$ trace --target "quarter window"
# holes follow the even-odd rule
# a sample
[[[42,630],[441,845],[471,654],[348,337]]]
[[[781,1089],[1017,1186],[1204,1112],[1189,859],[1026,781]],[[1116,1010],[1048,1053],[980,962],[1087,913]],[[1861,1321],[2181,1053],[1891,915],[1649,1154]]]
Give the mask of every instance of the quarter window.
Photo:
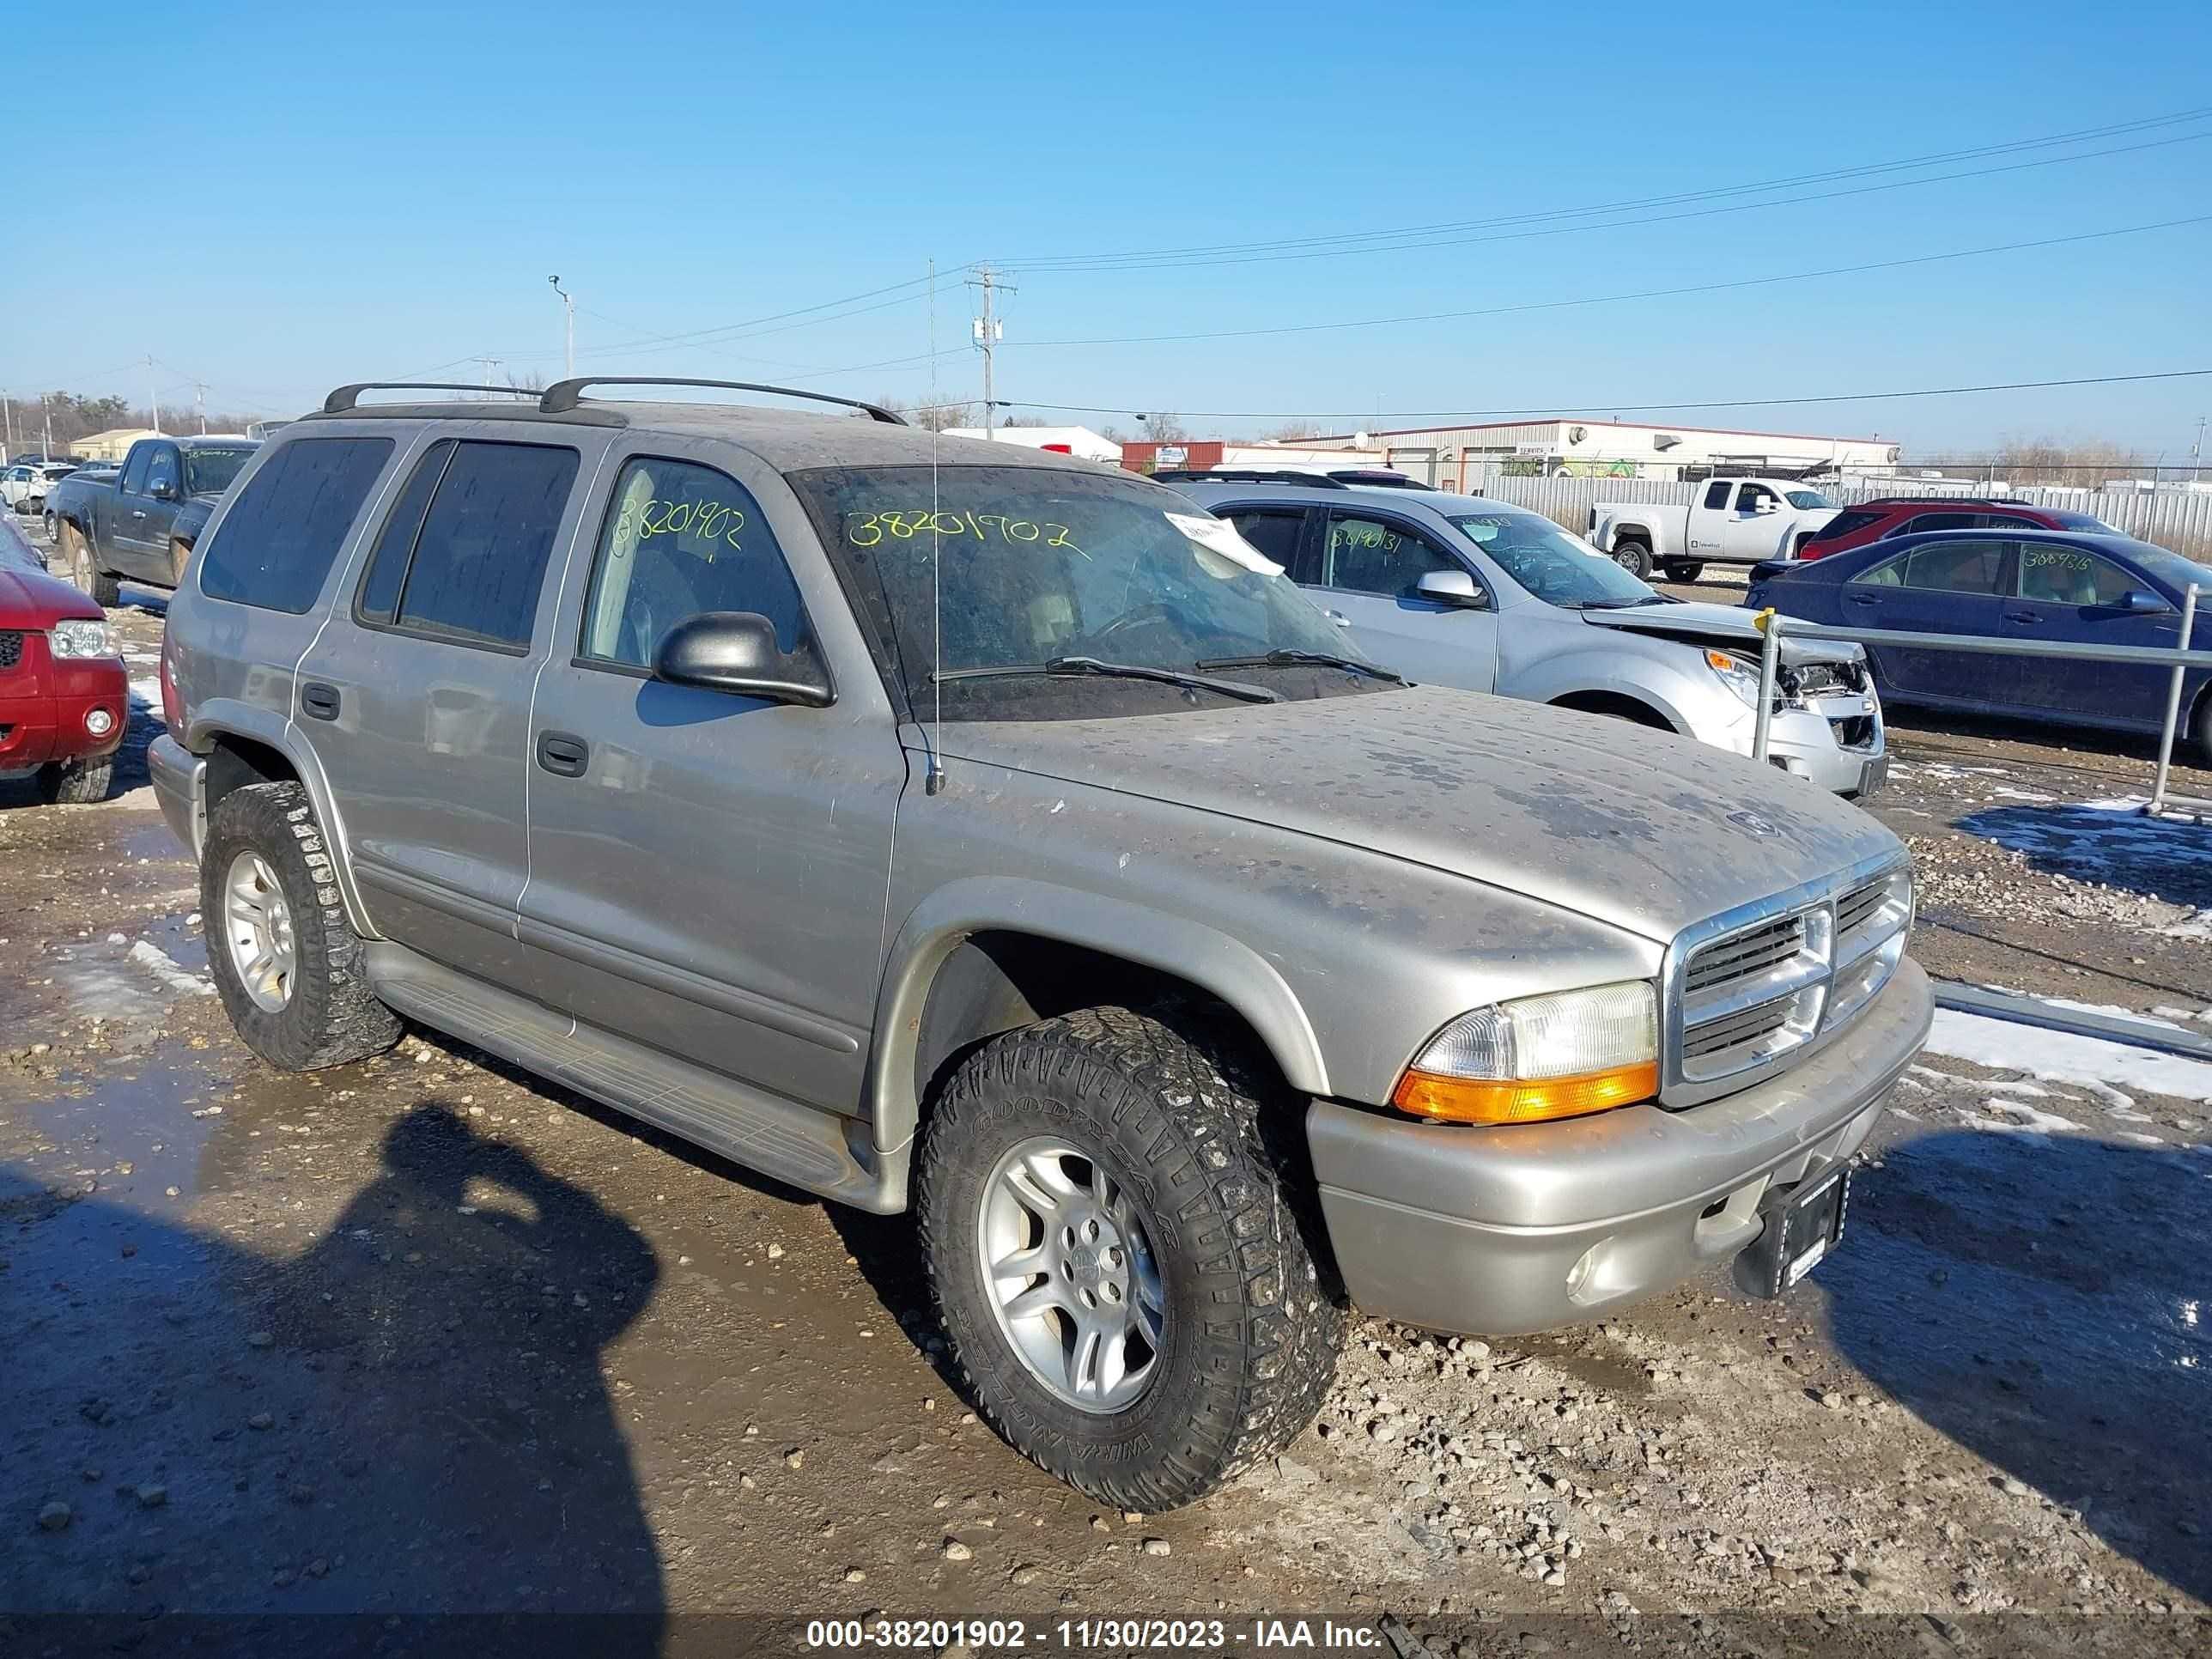
[[[1382,520],[1345,514],[1332,514],[1324,558],[1323,585],[1333,589],[1395,598],[1411,597],[1423,574],[1462,568],[1411,532]]]
[[[426,451],[380,537],[362,588],[358,614],[364,619],[460,643],[519,652],[527,650],[545,571],[579,464],[578,452],[567,447],[447,441]]]
[[[793,653],[806,637],[805,613],[794,580],[753,495],[726,475],[703,466],[661,458],[639,458],[627,463],[618,479],[600,535],[585,613],[580,653],[587,659],[650,669],[665,635],[678,624],[708,611],[749,611],[773,622],[781,649]]]
[[[386,437],[301,438],[284,444],[256,471],[229,507],[198,562],[200,591],[212,598],[299,615],[311,608],[371,489],[390,459],[395,445]]]

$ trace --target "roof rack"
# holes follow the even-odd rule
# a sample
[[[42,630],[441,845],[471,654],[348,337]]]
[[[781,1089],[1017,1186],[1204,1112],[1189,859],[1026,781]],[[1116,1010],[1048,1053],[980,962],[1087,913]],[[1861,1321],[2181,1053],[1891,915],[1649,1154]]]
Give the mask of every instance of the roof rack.
[[[1188,469],[1170,469],[1157,471],[1150,476],[1157,482],[1180,483],[1226,482],[1304,484],[1322,489],[1342,489],[1351,487],[1328,474],[1300,471],[1291,469],[1230,468],[1216,470]]]
[[[483,393],[489,392],[520,396],[537,395],[525,388],[495,386],[477,384],[430,382],[365,382],[343,386],[331,392],[324,401],[323,412],[332,415],[355,410],[361,393],[370,391],[393,390],[435,390]]]
[[[885,408],[866,402],[776,385],[705,379],[646,377],[591,377],[564,380],[546,388],[538,402],[539,411],[549,414],[567,413],[578,408],[584,387],[598,386],[642,386],[701,387],[756,392],[807,399],[863,411],[878,422],[903,425],[908,424],[902,416]]]

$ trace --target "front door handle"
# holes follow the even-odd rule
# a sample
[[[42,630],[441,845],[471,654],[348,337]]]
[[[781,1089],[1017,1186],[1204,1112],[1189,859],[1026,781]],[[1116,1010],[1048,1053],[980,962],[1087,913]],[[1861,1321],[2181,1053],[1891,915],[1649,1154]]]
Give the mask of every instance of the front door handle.
[[[2042,618],[2035,613],[2016,612],[2008,612],[2005,614],[2005,620],[2014,623],[2034,624],[2039,623]]]
[[[143,519],[147,516],[143,510],[133,510],[132,515],[134,519]]]
[[[540,733],[537,743],[537,758],[541,768],[557,775],[571,777],[582,776],[588,764],[588,744],[584,738],[571,733],[549,730]]]
[[[326,721],[337,720],[341,707],[341,696],[337,688],[324,683],[307,683],[301,688],[301,702],[303,712],[310,717]]]
[[[1325,612],[1330,621],[1338,628],[1349,628],[1352,624],[1352,619],[1340,612],[1332,610]]]
[[[1878,605],[1880,602],[1878,596],[1857,593],[1849,595],[1851,603],[1863,606],[1872,606]]]

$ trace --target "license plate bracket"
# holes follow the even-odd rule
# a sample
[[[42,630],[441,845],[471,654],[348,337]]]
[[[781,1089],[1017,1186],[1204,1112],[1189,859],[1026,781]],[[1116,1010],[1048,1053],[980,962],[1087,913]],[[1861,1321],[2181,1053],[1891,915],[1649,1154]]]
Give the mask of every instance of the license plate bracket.
[[[1760,1234],[1735,1257],[1731,1267],[1735,1281],[1747,1294],[1765,1298],[1779,1297],[1796,1285],[1841,1242],[1847,1214],[1850,1170],[1846,1165],[1812,1182],[1768,1213]]]
[[[1886,755],[1863,763],[1857,794],[1862,798],[1869,797],[1882,790],[1886,786],[1889,771],[1889,757]]]

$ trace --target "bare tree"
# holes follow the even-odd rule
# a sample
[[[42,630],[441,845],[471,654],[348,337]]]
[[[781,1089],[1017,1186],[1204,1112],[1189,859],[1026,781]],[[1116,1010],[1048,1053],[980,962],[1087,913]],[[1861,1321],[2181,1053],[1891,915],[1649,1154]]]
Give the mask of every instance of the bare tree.
[[[1287,442],[1305,440],[1322,435],[1311,423],[1287,422],[1268,430],[1261,434],[1262,440]]]
[[[2095,489],[2110,479],[2139,477],[2146,468],[2140,453],[2107,441],[2066,441],[2047,436],[2030,439],[2010,435],[1994,449],[1970,456],[1970,465],[2002,474],[2008,483],[2022,485],[2059,484]]]
[[[1189,435],[1180,417],[1172,412],[1161,411],[1149,414],[1142,419],[1146,436],[1155,441],[1173,443],[1185,441]]]

